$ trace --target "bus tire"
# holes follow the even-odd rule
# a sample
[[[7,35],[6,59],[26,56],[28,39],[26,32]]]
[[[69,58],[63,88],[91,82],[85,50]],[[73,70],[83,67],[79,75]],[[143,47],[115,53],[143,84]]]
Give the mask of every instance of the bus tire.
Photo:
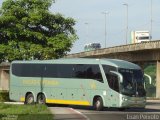
[[[42,93],[40,94],[38,94],[37,99],[37,103],[40,104],[46,104],[46,98],[44,94]]]
[[[127,109],[125,108],[118,108],[119,111],[125,111]]]
[[[34,97],[32,93],[30,93],[26,95],[25,104],[34,104]]]
[[[94,99],[94,109],[98,111],[104,110],[103,109],[103,101],[101,97],[98,97]]]

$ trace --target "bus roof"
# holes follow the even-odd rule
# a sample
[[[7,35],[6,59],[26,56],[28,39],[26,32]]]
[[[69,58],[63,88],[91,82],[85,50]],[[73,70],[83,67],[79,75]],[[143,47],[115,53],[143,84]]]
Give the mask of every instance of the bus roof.
[[[62,59],[46,60],[35,60],[19,61],[13,61],[12,64],[15,63],[35,63],[39,64],[38,63],[44,64],[48,63],[46,64],[52,64],[56,63],[56,64],[60,63],[58,64],[101,64],[110,65],[115,67],[124,68],[136,69],[140,69],[141,68],[137,65],[127,61],[116,59],[108,59],[104,58],[100,59],[92,58],[62,58]]]
[[[141,69],[139,66],[133,63],[126,61],[118,59],[101,59],[101,64],[106,64],[121,68],[126,68],[129,69],[127,68],[132,69]]]

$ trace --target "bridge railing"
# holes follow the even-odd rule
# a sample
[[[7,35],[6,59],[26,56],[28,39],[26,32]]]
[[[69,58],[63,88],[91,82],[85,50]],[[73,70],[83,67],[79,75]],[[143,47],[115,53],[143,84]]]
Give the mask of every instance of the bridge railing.
[[[93,56],[105,54],[118,53],[125,52],[136,51],[140,51],[152,49],[152,50],[155,49],[160,49],[160,40],[156,40],[154,41],[144,42],[140,43],[130,44],[125,45],[117,46],[106,48],[104,48],[96,50],[84,52],[76,53],[67,55],[66,57],[68,58],[77,57]]]

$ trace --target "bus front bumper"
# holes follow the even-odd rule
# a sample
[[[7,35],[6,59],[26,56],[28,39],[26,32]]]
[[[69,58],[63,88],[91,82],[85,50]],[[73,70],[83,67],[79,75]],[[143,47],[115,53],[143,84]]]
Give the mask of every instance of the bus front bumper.
[[[126,97],[128,98],[123,98],[121,103],[121,107],[124,108],[129,108],[133,107],[140,108],[145,108],[146,104],[146,99],[145,98],[133,97]]]

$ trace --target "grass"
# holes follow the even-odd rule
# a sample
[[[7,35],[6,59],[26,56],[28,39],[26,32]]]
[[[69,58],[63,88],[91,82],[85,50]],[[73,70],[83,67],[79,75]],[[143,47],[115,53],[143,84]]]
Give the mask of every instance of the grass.
[[[0,89],[0,102],[9,101],[9,92],[7,91],[1,91]]]
[[[0,120],[2,119],[3,120],[10,120],[8,119],[17,120],[31,120],[29,119],[34,120],[53,120],[53,116],[47,107],[48,106],[42,105],[13,105],[0,103]]]

